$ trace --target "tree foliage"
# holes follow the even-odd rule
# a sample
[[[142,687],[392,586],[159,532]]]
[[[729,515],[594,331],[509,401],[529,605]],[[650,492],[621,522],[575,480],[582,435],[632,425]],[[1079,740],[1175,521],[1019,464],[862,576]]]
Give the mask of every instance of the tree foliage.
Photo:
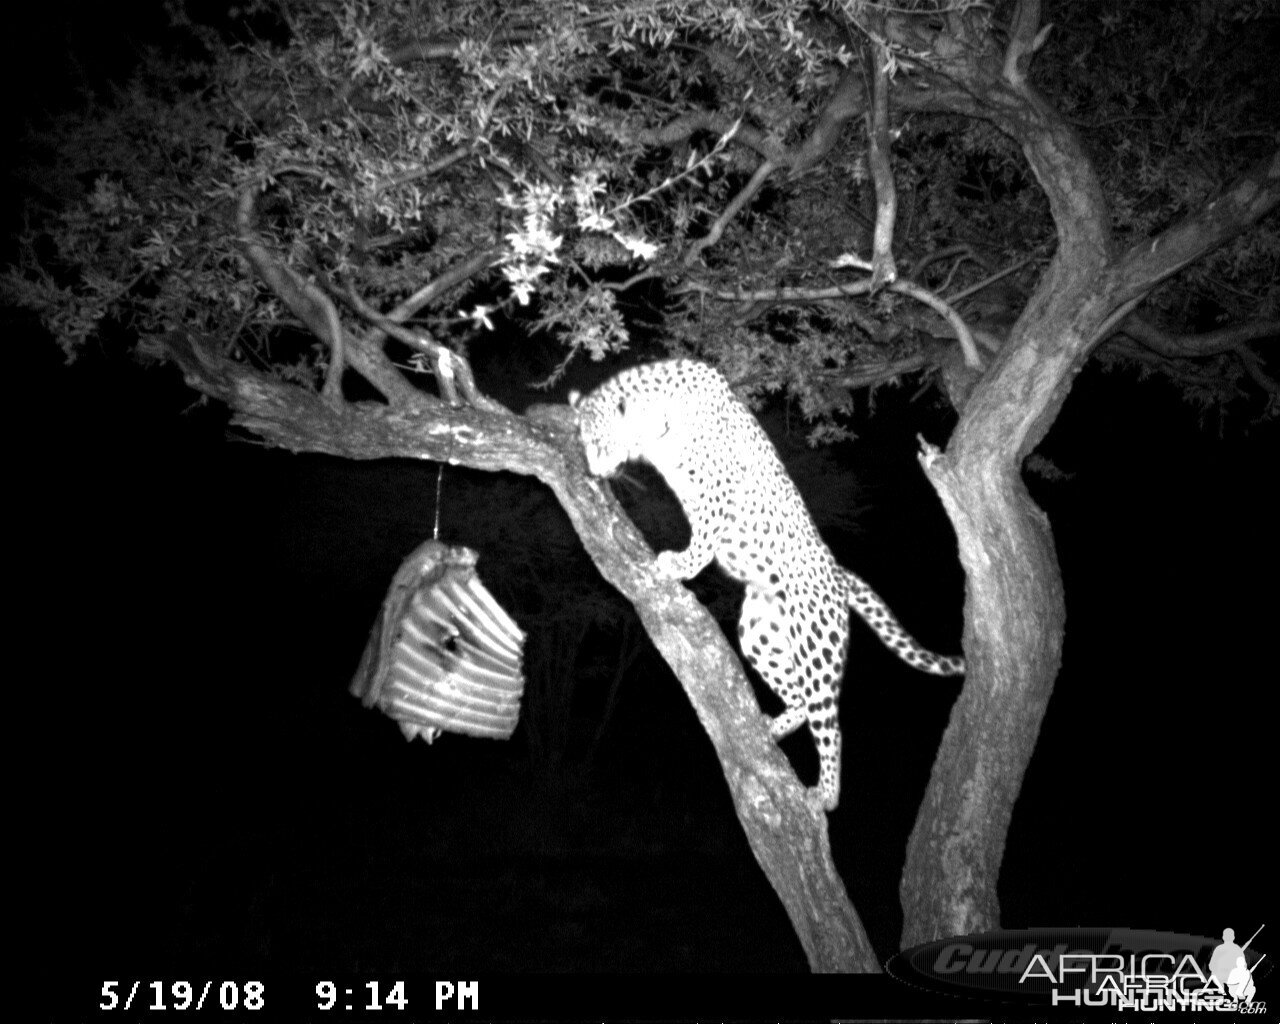
[[[792,2],[563,4],[253,3],[217,25],[196,23],[174,4],[178,45],[151,49],[128,84],[91,91],[83,109],[60,113],[36,127],[47,161],[21,265],[6,278],[7,291],[38,310],[69,357],[106,324],[120,326],[153,356],[176,327],[220,340],[229,352],[295,381],[320,382],[331,352],[251,270],[235,225],[235,205],[246,189],[259,190],[256,227],[287,267],[332,296],[346,316],[350,290],[372,311],[414,309],[415,329],[460,352],[501,314],[555,334],[570,350],[598,359],[628,346],[639,312],[628,296],[660,299],[664,339],[673,350],[706,355],[754,391],[790,387],[807,416],[825,418],[849,407],[849,383],[875,383],[927,365],[925,339],[950,334],[934,311],[892,291],[835,302],[853,278],[833,262],[868,250],[876,209],[862,132],[842,130],[857,116],[867,83],[857,24],[873,7]],[[1167,15],[1149,5],[1063,6],[1039,78],[1086,137],[1108,198],[1116,240],[1146,237],[1193,209],[1259,155],[1276,128],[1267,115],[1261,5],[1189,3]],[[894,118],[900,208],[895,253],[915,279],[953,295],[1009,267],[1001,292],[976,293],[969,310],[978,325],[1015,316],[1054,246],[1053,222],[1013,140],[981,120],[915,113]],[[1276,317],[1277,240],[1274,228],[1242,235],[1154,296],[1151,311],[1166,332]],[[1107,354],[1174,377],[1200,402],[1258,397],[1272,387],[1261,361],[1234,342],[1179,360],[1150,336],[1112,345]],[[416,292],[462,262],[474,259],[491,266],[419,306]],[[999,30],[1001,10],[963,3],[937,9]],[[1162,58],[1137,66],[1121,58],[1136,41]]]
[[[38,156],[19,255],[3,280],[7,295],[38,313],[70,359],[91,339],[125,337],[141,356],[176,360],[194,387],[233,406],[237,423],[279,445],[351,456],[414,455],[533,474],[550,485],[599,570],[637,605],[643,624],[677,672],[723,761],[746,832],[816,968],[875,964],[826,850],[825,820],[793,800],[793,780],[736,690],[706,683],[741,678],[722,637],[678,588],[661,590],[644,574],[626,525],[581,471],[563,409],[516,418],[478,389],[466,355],[487,331],[554,337],[564,355],[524,384],[555,383],[570,364],[659,346],[715,362],[748,398],[785,390],[821,440],[841,436],[856,391],[927,371],[962,415],[947,451],[921,460],[955,525],[969,582],[968,677],[918,821],[902,889],[910,939],[996,924],[994,885],[1009,819],[1061,658],[1062,588],[1051,535],[1019,476],[1088,357],[1165,376],[1193,403],[1245,419],[1276,414],[1280,390],[1257,343],[1280,335],[1277,125],[1272,102],[1280,74],[1266,47],[1275,12],[1265,2],[1097,5],[921,0],[891,6],[862,0],[628,0],[624,2],[353,0],[313,3],[255,0],[213,24],[172,3],[166,45],[146,52],[126,84],[89,82],[81,106],[36,118],[28,142]]]

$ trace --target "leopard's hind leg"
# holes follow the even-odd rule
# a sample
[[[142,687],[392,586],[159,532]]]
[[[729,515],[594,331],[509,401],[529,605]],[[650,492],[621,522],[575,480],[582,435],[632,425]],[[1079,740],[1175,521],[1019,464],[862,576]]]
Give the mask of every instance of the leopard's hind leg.
[[[818,796],[828,812],[838,806],[840,790],[841,736],[838,718],[838,695],[844,667],[848,636],[848,613],[844,601],[830,594],[801,593],[795,602],[786,594],[748,586],[739,625],[740,649],[767,685],[784,701],[784,711],[771,722],[770,732],[778,741],[808,722],[819,756]],[[796,606],[813,613],[802,618],[789,611]]]

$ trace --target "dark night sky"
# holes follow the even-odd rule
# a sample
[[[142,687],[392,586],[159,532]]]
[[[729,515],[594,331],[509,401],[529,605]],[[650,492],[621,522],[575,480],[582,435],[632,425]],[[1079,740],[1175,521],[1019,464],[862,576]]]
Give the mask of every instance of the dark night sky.
[[[396,562],[429,534],[434,471],[408,462],[355,466],[228,441],[216,411],[193,409],[173,370],[125,368],[95,356],[65,372],[52,345],[36,348],[18,331],[19,365],[7,378],[19,412],[12,438],[16,619],[12,634],[22,756],[15,765],[17,812],[32,836],[30,880],[40,899],[34,944],[69,967],[95,971],[108,962],[142,971],[269,965],[282,970],[515,970],[792,971],[805,967],[798,944],[739,833],[715,759],[675,681],[653,668],[627,681],[602,761],[586,786],[548,790],[532,783],[521,732],[507,745],[445,736],[434,747],[404,743],[391,723],[350,699],[345,688]],[[1000,886],[1005,925],[1130,925],[1210,935],[1276,921],[1273,853],[1259,833],[1274,802],[1275,579],[1280,568],[1274,509],[1276,430],[1216,439],[1161,385],[1086,370],[1042,450],[1069,479],[1031,484],[1054,524],[1069,605],[1065,663],[1015,817]],[[954,690],[900,666],[855,622],[851,674],[846,678],[844,802],[832,821],[834,855],[878,951],[888,956],[901,928],[896,889],[905,844]],[[837,554],[883,593],[912,631],[943,652],[957,650],[962,594],[953,538],[914,461],[916,430],[942,444],[948,421],[920,422],[904,399],[887,398],[850,457],[868,504],[861,529]],[[445,539],[484,551],[482,521],[504,509],[445,507]],[[785,747],[810,780],[814,765],[804,732]]]
[[[14,641],[32,654],[20,718],[35,760],[22,794],[37,822],[36,877],[46,888],[52,934],[74,922],[86,967],[106,948],[127,961],[401,968],[423,956],[476,969],[801,970],[799,951],[736,826],[717,765],[674,681],[652,668],[627,681],[601,764],[586,788],[548,792],[532,784],[521,732],[508,745],[447,736],[432,747],[404,743],[392,725],[345,694],[382,592],[399,559],[429,533],[434,472],[408,462],[353,466],[226,442],[216,412],[191,411],[172,370],[115,369],[98,359],[65,373],[50,353],[33,371],[17,495],[34,516],[14,536],[27,607]],[[1270,795],[1272,578],[1278,565],[1266,467],[1274,465],[1274,436],[1219,441],[1202,433],[1161,387],[1085,372],[1044,449],[1071,480],[1035,486],[1056,529],[1069,603],[1065,664],[1014,821],[1000,889],[1006,925],[1123,924],[1215,935],[1228,922],[1262,922],[1273,891],[1265,850],[1250,824],[1264,820]],[[951,700],[949,686],[901,667],[858,625],[842,711],[846,730],[845,799],[832,824],[835,856],[878,949],[892,950],[900,923],[895,891],[904,845]],[[854,451],[868,504],[863,531],[841,553],[930,645],[955,650],[961,594],[952,541],[912,459],[914,424],[889,400]],[[450,516],[446,484],[444,539],[484,547],[485,517]],[[786,747],[803,774],[815,768],[803,733]],[[946,423],[923,426],[940,441]]]

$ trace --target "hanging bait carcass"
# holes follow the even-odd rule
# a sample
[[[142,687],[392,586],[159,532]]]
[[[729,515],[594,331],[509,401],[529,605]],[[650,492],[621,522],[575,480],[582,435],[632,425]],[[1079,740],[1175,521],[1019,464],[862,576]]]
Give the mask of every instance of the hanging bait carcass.
[[[447,546],[433,539],[422,544],[402,564],[390,586],[349,691],[394,719],[408,740],[420,735],[429,743],[443,731],[504,740],[510,737],[517,723],[523,686],[522,652],[525,635],[480,582],[475,571],[477,553],[467,548]]]

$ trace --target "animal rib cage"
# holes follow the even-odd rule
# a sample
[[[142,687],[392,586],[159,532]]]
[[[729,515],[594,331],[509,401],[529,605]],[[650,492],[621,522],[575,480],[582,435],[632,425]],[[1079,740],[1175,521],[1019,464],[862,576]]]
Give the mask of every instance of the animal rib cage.
[[[350,692],[394,719],[408,740],[420,735],[429,743],[444,731],[498,739],[509,739],[517,723],[523,686],[522,651],[525,635],[475,576],[476,551],[425,541],[404,562],[394,578],[350,687]]]

